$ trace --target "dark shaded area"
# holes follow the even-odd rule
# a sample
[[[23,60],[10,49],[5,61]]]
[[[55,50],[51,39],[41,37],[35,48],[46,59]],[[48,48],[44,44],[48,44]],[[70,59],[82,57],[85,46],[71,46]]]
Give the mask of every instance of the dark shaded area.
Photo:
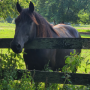
[[[25,44],[25,48],[36,49],[90,49],[90,38],[36,38],[38,39],[33,39],[32,41]],[[10,48],[10,44],[13,39],[9,38],[7,39],[4,38],[0,39],[0,48]]]
[[[90,35],[90,30],[87,32],[78,32],[81,34]]]

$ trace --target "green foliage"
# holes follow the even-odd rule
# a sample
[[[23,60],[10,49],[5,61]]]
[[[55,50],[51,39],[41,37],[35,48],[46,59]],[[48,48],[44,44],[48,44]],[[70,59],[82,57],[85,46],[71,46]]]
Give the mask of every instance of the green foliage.
[[[83,9],[84,10],[80,10],[78,14],[79,19],[80,17],[79,23],[84,24],[89,24],[90,22],[90,13],[89,13]]]
[[[6,21],[2,18],[0,18],[0,22],[3,23]]]
[[[16,2],[19,2],[23,8],[25,8],[29,7],[29,4],[30,0],[1,0],[0,3],[0,8],[1,6],[0,11],[0,17],[3,17],[5,20],[9,15],[12,19],[12,17],[16,17],[18,15],[16,14],[20,14],[17,12],[16,6]]]
[[[16,16],[15,10],[16,4],[15,6],[16,0],[1,0],[0,3],[0,8],[1,6],[0,10],[1,14],[0,12],[0,17],[3,17],[4,19],[8,16],[12,16],[10,17]]]
[[[17,70],[16,70],[18,67],[21,68],[23,67],[22,63],[18,62],[21,60],[23,60],[22,56],[19,54],[17,54],[13,53],[9,48],[7,52],[8,53],[3,54],[2,50],[0,53],[0,56],[0,90],[35,90],[37,88],[39,90],[45,90],[43,89],[48,90],[81,90],[79,89],[84,90],[89,90],[90,88],[89,84],[88,86],[78,86],[72,85],[72,84],[72,83],[69,78],[70,76],[71,75],[67,74],[67,72],[71,72],[72,71],[71,66],[73,69],[74,65],[79,66],[80,66],[80,64],[83,59],[83,57],[79,57],[81,56],[75,54],[75,51],[72,55],[72,53],[70,53],[70,56],[66,57],[66,65],[63,69],[64,73],[65,71],[65,76],[63,76],[61,77],[65,79],[65,81],[63,85],[54,83],[52,84],[50,84],[50,86],[46,88],[45,89],[45,84],[43,83],[39,83],[37,87],[34,85],[36,85],[31,76],[29,72],[27,73],[23,73],[23,75],[21,79],[19,80],[14,80],[13,76],[14,77],[17,78],[16,75]],[[47,65],[45,65],[45,69],[49,71],[50,71],[50,68],[48,68],[49,64],[49,61]],[[89,59],[88,61],[87,59],[86,66],[90,65]],[[65,83],[67,80],[69,84],[71,84],[71,85],[67,85]],[[3,79],[1,79],[2,78],[3,76]],[[76,62],[77,60],[77,64]],[[27,77],[28,75],[28,79]],[[23,55],[23,52],[22,53]]]
[[[89,0],[40,0],[36,1],[38,0],[33,0],[33,1],[35,4],[35,10],[48,20],[49,22],[56,21],[56,23],[61,23],[68,22],[77,23],[77,20],[79,20],[78,13],[79,11],[86,8],[88,4],[89,5],[90,5]],[[88,7],[87,9],[89,9]]]
[[[53,72],[53,69],[52,71],[50,67],[49,66],[50,59],[48,62],[44,67],[44,71],[48,71]]]
[[[82,20],[82,18],[80,18],[80,14],[78,16],[79,11],[81,10],[85,10],[89,11],[88,13],[87,11],[84,15],[81,15],[83,17],[88,16],[85,14],[89,14],[89,12],[90,12],[90,4],[89,0],[31,0],[34,3],[35,7],[35,11],[42,15],[45,18],[50,22],[54,22],[53,21],[57,23],[66,22],[76,23],[80,20],[81,21],[83,22],[84,21],[84,18],[83,21]],[[2,0],[0,2],[1,9],[0,7],[0,17],[3,17],[5,20],[9,15],[12,19],[12,17],[16,17],[19,14],[16,9],[16,2],[18,1],[22,7],[22,8],[26,8],[30,6],[29,5],[30,0]],[[86,20],[89,18],[85,19]]]
[[[62,70],[65,74],[65,75],[61,77],[65,79],[63,86],[63,89],[61,90],[81,90],[81,89],[85,90],[89,90],[90,89],[90,85],[84,86],[78,86],[72,85],[73,84],[72,83],[69,78],[72,77],[68,74],[71,72],[75,72],[75,68],[80,67],[81,67],[81,61],[84,61],[85,59],[85,57],[81,57],[81,55],[77,55],[75,51],[74,51],[73,55],[71,52],[70,55],[71,56],[66,56],[66,59],[65,64],[66,64],[62,69]],[[86,63],[86,67],[84,67],[85,69],[85,73],[87,73],[87,68],[88,70],[87,66],[90,65],[90,60],[88,59]],[[66,83],[65,85],[66,81],[68,81],[68,84],[71,84],[71,85],[66,85]]]
[[[9,48],[6,54],[1,53],[3,52],[1,50],[0,57],[0,78],[1,76],[0,81],[0,90],[32,90],[36,87],[34,87],[34,83],[33,80],[31,85],[31,83],[32,77],[28,74],[30,73],[25,74],[24,72],[23,75],[21,79],[22,80],[14,80],[14,78],[17,78],[16,75],[17,70],[16,70],[18,67],[21,68],[23,67],[22,63],[19,62],[20,59],[23,60],[22,56],[20,54],[16,54],[12,52],[11,51]],[[28,77],[29,78],[26,77],[27,75]],[[4,79],[1,79],[2,78]]]
[[[62,71],[67,73],[74,72],[75,72],[75,70],[79,67],[81,67],[81,61],[84,60],[84,57],[81,57],[80,53],[79,55],[77,55],[75,49],[73,54],[71,51],[70,56],[66,56],[65,59],[66,57],[65,64],[67,64],[63,67]]]

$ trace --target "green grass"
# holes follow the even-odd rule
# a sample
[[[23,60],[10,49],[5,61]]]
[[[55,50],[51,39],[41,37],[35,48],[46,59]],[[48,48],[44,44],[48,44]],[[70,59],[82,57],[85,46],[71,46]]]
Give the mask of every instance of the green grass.
[[[82,25],[78,26],[72,25],[78,32],[89,32],[90,34],[90,25]]]
[[[81,28],[79,27],[87,28],[85,27],[90,27],[90,25],[71,25],[74,27]]]
[[[80,32],[89,32],[90,34],[90,30],[89,29],[85,30],[86,29],[80,29],[76,28],[77,31]]]
[[[90,35],[80,34],[81,36],[81,38],[90,38]]]
[[[86,61],[87,63],[88,59],[90,64],[90,49],[82,49],[81,53],[81,57],[82,57],[86,58],[81,62],[81,67],[78,68],[77,73],[85,73],[85,69],[86,67],[87,73],[90,73],[90,65],[86,66]]]
[[[14,30],[4,29],[5,30],[0,30],[0,38],[14,38],[14,33],[15,31]]]
[[[15,33],[15,24],[10,24],[10,23],[0,23],[0,38],[13,38],[14,37],[14,33]],[[89,54],[90,54],[90,50],[88,49],[86,50],[85,49],[82,49],[82,53],[81,53],[81,56],[85,57],[85,56],[89,56],[87,58],[86,57],[84,61],[82,61],[82,65],[81,68],[78,68],[78,71],[77,71],[78,73],[84,73],[85,72],[85,67],[87,66],[85,64],[89,58],[90,59],[90,55]],[[90,27],[90,25],[83,25],[83,26],[74,26],[75,28],[77,28],[78,31],[80,31],[80,32],[85,32],[85,31],[88,32],[89,30],[87,30],[86,28],[89,28]],[[81,34],[81,36],[82,38],[90,38],[90,35],[84,35],[84,34]],[[23,63],[24,66],[24,69],[25,69],[25,64],[24,61],[20,60],[20,63]],[[7,52],[7,49],[2,49],[3,50],[3,53],[6,53]],[[80,28],[84,28],[84,29],[80,29]],[[88,69],[88,73],[89,73],[89,69]],[[90,68],[90,66],[87,67]],[[83,66],[85,66],[83,67]],[[79,28],[79,29],[78,28]]]
[[[0,23],[0,38],[13,38],[14,37],[15,29],[15,24],[5,23]]]
[[[0,23],[0,27],[15,27],[15,24],[9,23]]]
[[[88,74],[89,72],[90,74],[90,65],[86,66],[86,63],[88,59],[90,64],[90,49],[82,49],[81,54],[81,56],[85,58],[83,62],[82,60],[81,67],[78,68],[77,73],[86,73],[85,70],[86,69]],[[82,25],[78,26],[74,26],[72,27],[76,28],[78,32],[89,32],[90,34],[90,25]],[[81,38],[90,38],[90,35],[80,34],[81,36]]]

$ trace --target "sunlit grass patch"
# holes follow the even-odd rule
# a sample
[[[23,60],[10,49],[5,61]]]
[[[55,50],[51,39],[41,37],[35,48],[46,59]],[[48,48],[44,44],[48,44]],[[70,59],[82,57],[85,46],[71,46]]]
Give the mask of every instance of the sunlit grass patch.
[[[81,57],[82,57],[86,58],[81,62],[81,68],[78,68],[78,69],[77,73],[90,73],[90,63],[89,65],[90,61],[90,49],[82,49],[81,53]],[[85,71],[86,69],[86,72]]]
[[[79,32],[85,32],[90,33],[90,30],[88,29],[75,29]]]
[[[14,35],[15,31],[13,30],[9,30],[5,29],[7,30],[0,30],[0,38],[14,38]]]
[[[0,27],[15,27],[15,24],[9,23],[0,23]]]
[[[81,38],[90,38],[90,35],[80,34],[81,36]]]

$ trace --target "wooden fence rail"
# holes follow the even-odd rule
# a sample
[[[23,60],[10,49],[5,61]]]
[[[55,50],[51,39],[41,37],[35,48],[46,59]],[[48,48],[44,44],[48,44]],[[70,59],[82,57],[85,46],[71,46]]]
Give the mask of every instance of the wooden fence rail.
[[[33,76],[34,81],[37,82],[43,82],[54,83],[58,83],[63,84],[65,82],[65,85],[66,84],[81,85],[86,85],[90,84],[90,74],[86,74],[74,73],[69,73],[70,77],[68,79],[70,79],[71,83],[67,82],[69,81],[67,79],[66,82],[65,81],[65,78],[62,77],[64,76],[64,77],[66,76],[65,73],[55,71],[55,72],[41,71],[36,71],[32,70],[34,71],[26,70],[19,70],[18,68],[17,73],[15,77],[12,77],[16,80],[22,79],[21,78],[23,74],[24,73],[28,74],[26,73],[30,72],[30,75]],[[4,75],[0,76],[0,80],[1,79],[5,78],[2,76]],[[2,74],[4,72],[3,70]],[[28,76],[27,77],[28,79]]]
[[[90,49],[90,38],[36,38],[38,39],[33,39],[33,40],[25,44],[25,48],[38,49]],[[0,48],[10,48],[10,42],[13,40],[11,38],[7,39],[4,38],[0,39]]]
[[[41,49],[45,48],[50,49],[52,48],[53,49],[57,48],[55,49],[74,49],[72,48],[77,49],[90,49],[90,39],[88,38],[81,38],[83,39],[75,38],[76,39],[71,38],[67,39],[69,38],[62,39],[64,38],[55,39],[57,38],[47,38],[49,39],[45,38],[38,38],[40,39],[35,39],[29,43],[27,43],[26,42],[25,47],[35,49]],[[35,82],[46,82],[47,79],[47,82],[52,83],[59,83],[63,84],[65,80],[66,79],[61,77],[66,75],[63,73],[58,72],[54,72],[38,71],[32,71],[26,70],[28,71],[24,70],[17,70],[17,80],[21,78],[23,73],[31,72],[31,74],[33,77]],[[75,73],[77,74],[73,73],[69,73],[70,77],[69,78],[71,81],[73,85],[85,85],[90,84],[90,74],[85,74]],[[0,39],[0,48],[10,48],[10,41],[11,43],[12,39],[6,39],[2,38],[4,39]],[[3,76],[4,75],[0,76],[0,79],[4,78],[3,77]],[[66,84],[68,84],[68,81],[66,81]],[[3,70],[2,72],[4,72]]]

